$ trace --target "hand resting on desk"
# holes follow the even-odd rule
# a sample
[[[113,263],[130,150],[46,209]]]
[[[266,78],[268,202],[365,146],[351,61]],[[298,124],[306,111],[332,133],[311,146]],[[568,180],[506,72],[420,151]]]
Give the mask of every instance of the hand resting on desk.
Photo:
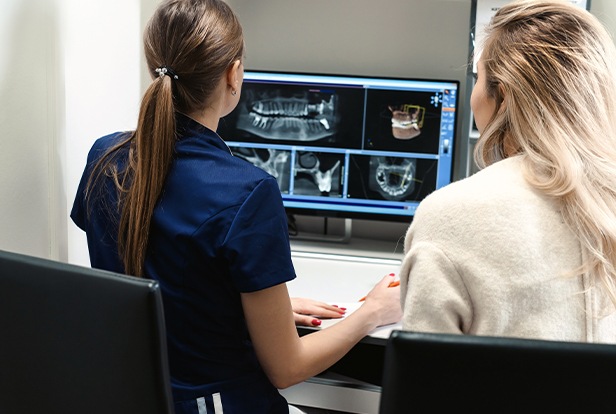
[[[315,300],[304,298],[291,298],[291,303],[293,311],[295,323],[298,326],[317,326],[321,325],[321,320],[318,318],[335,319],[341,318],[345,315],[346,309]]]
[[[399,321],[402,315],[400,303],[400,287],[388,288],[393,277],[385,276],[367,295],[366,299],[359,308],[336,324],[326,329],[319,330],[307,335],[299,336],[293,314],[293,309],[286,284],[282,283],[271,287],[251,292],[241,293],[242,304],[250,336],[259,362],[274,387],[283,389],[301,382],[326,370],[338,361],[358,343],[379,326],[391,324]]]

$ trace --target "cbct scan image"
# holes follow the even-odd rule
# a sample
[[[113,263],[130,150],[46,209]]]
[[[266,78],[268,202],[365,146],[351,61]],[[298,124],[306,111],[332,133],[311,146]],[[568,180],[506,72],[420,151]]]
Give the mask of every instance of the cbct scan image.
[[[403,157],[356,155],[351,155],[349,165],[347,198],[395,201],[418,201],[422,199],[436,188],[436,167],[437,161],[432,159],[420,159]]]
[[[269,90],[260,92],[252,89],[246,91],[242,109],[238,116],[237,128],[244,130],[266,139],[275,140],[291,140],[299,143],[319,140],[335,134],[338,130],[337,97],[334,93],[318,91],[314,92],[300,89],[287,90],[287,94],[282,87],[273,91]]]
[[[291,162],[291,152],[286,150],[266,149],[243,147],[230,147],[234,156],[241,158],[266,171],[276,179],[281,193],[289,193]]]
[[[391,200],[402,200],[409,196],[415,188],[416,159],[400,158],[380,156],[370,156],[369,189],[380,193],[384,199]]]
[[[306,151],[297,151],[296,156],[294,170],[294,180],[293,193],[297,195],[306,195],[330,197],[342,197],[342,172],[344,164],[344,154]]]
[[[328,88],[310,85],[273,83],[264,84],[245,82],[243,86],[240,101],[235,110],[221,121],[219,128],[220,135],[227,141],[255,142],[269,144],[320,147],[361,148],[362,142],[361,136],[362,126],[363,96],[361,89],[344,87]]]

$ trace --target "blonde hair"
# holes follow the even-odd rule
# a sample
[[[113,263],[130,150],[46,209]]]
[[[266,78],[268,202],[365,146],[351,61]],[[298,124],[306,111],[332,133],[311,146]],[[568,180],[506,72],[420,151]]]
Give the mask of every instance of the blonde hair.
[[[120,201],[120,216],[118,238],[118,250],[127,274],[142,277],[152,215],[164,185],[173,157],[176,139],[176,112],[188,114],[207,107],[219,82],[233,63],[244,56],[244,43],[241,25],[229,6],[223,0],[166,0],[161,3],[148,23],[144,33],[144,46],[147,65],[153,81],[144,94],[135,131],[127,135],[126,139],[108,151],[94,168],[88,187],[92,187],[102,176],[110,176],[116,184]],[[116,164],[118,151],[129,146],[128,164],[121,172]],[[165,68],[170,76],[165,75],[159,76],[161,68]]]
[[[522,0],[507,4],[496,13],[487,29],[481,57],[487,82],[486,93],[496,101],[496,110],[477,143],[475,157],[480,166],[485,166],[514,154],[522,154],[526,179],[536,189],[553,198],[559,203],[564,219],[579,239],[586,259],[579,272],[586,272],[601,282],[612,301],[616,303],[616,52],[612,38],[598,20],[588,12],[565,1],[544,1]]]

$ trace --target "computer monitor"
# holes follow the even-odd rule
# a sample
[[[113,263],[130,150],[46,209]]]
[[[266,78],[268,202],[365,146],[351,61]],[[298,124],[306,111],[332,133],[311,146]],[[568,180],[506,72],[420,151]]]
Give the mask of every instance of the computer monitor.
[[[450,183],[452,179],[456,134],[459,82],[451,80],[437,80],[259,71],[246,71],[239,104],[233,112],[220,121],[218,133],[227,143],[233,153],[262,168],[277,178],[287,213],[330,217],[410,221],[420,201],[433,191]]]

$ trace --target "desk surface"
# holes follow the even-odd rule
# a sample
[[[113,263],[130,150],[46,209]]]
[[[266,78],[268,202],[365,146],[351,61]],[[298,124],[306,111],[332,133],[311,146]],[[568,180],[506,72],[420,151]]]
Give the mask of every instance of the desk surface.
[[[383,276],[392,273],[397,274],[401,261],[400,257],[385,258],[343,255],[327,253],[301,252],[293,251],[293,260],[296,270],[297,278],[287,284],[291,297],[305,297],[344,307],[349,310],[349,314],[361,305],[360,298],[364,297]],[[399,323],[378,328],[369,334],[373,338],[387,339],[391,331],[400,327]],[[336,323],[341,320],[324,320],[320,328],[313,329],[323,329]]]
[[[398,273],[403,255],[390,245],[360,241],[355,243],[338,245],[334,244],[292,243],[292,256],[298,278],[287,284],[291,296],[309,298],[337,305],[352,310],[360,306],[359,299],[366,295],[383,276],[392,273]],[[401,325],[396,324],[375,329],[338,362],[324,373],[312,379],[282,391],[290,403],[352,413],[378,413],[380,388],[386,341],[391,331]],[[299,335],[305,335],[336,323],[340,320],[324,320],[320,328],[298,327]]]

